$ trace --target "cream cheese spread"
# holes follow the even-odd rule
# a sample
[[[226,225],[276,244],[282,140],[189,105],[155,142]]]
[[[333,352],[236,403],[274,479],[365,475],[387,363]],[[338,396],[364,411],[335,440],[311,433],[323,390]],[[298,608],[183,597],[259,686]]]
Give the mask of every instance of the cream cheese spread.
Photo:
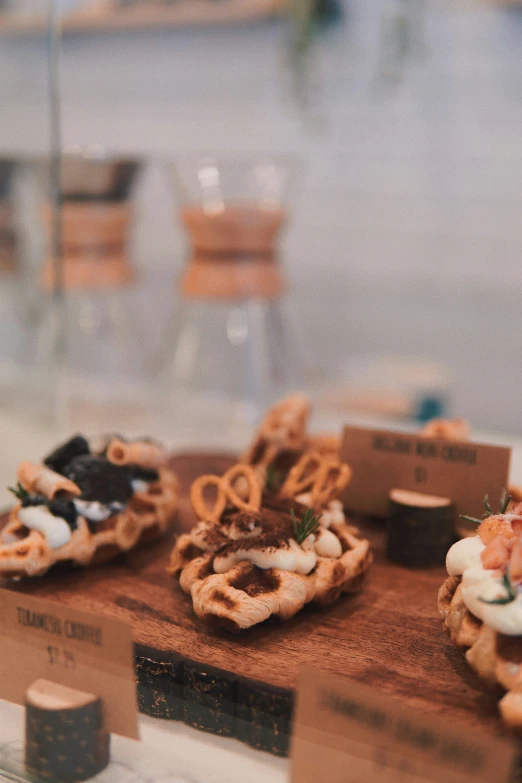
[[[46,539],[49,545],[53,549],[57,549],[69,542],[71,538],[71,530],[65,519],[53,515],[45,505],[35,506],[21,507],[18,511],[18,519],[25,527],[39,531]]]
[[[149,482],[142,479],[132,479],[131,483],[133,492],[138,493],[144,493],[148,491],[149,486]]]
[[[112,515],[117,512],[123,510],[123,504],[115,503],[110,505],[103,504],[97,501],[87,501],[78,499],[74,499],[73,502],[79,515],[92,522],[102,522],[106,520]]]

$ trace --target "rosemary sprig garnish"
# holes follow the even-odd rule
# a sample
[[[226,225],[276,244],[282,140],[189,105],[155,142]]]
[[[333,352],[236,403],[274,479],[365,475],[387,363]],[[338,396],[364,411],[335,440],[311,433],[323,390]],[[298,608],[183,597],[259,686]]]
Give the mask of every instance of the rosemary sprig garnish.
[[[484,519],[475,518],[467,515],[461,514],[460,517],[462,519],[475,524],[480,525],[483,520]]]
[[[313,509],[307,509],[301,521],[298,521],[292,508],[291,512],[294,534],[294,536],[298,544],[302,544],[308,536],[316,532],[319,528],[321,515],[315,516]]]
[[[488,495],[486,495],[484,499],[485,512],[480,519],[465,515],[460,515],[460,518],[478,525],[485,519],[495,515],[490,504]],[[505,513],[511,500],[511,495],[504,489],[502,492],[500,500],[500,509],[498,513],[501,515]]]
[[[490,600],[479,597],[480,601],[487,604],[498,605],[505,605],[515,600],[517,596],[517,592],[510,579],[509,571],[507,570],[504,574],[502,580],[502,584],[506,591],[507,595],[504,597]]]
[[[511,495],[503,488],[500,500],[500,514],[505,514],[509,505],[511,501]]]
[[[277,492],[280,488],[282,484],[282,475],[273,465],[269,465],[266,470],[266,488],[271,492]]]
[[[17,482],[16,488],[8,487],[8,491],[12,493],[19,501],[23,502],[27,498],[28,498],[30,493],[22,486],[20,482]]]

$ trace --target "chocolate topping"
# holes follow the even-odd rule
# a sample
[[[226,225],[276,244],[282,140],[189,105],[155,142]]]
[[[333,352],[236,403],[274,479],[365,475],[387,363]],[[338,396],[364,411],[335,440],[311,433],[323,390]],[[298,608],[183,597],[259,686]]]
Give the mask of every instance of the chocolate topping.
[[[222,516],[221,526],[234,526],[235,530],[239,532],[247,535],[260,526],[261,522],[261,514],[227,509]]]
[[[90,453],[89,445],[86,439],[80,435],[76,435],[56,448],[53,452],[44,459],[44,465],[58,473],[61,474],[66,466],[76,457]]]
[[[126,504],[130,499],[133,493],[129,471],[124,467],[120,467],[101,457],[86,455],[75,457],[64,469],[63,474],[75,483],[82,491],[81,499],[92,502],[96,501],[104,504],[108,504],[116,502]]]
[[[279,586],[280,580],[272,569],[267,570],[261,569],[251,563],[249,567],[244,569],[242,573],[232,582],[230,583],[232,587],[245,592],[250,596],[255,596],[264,593],[274,592]]]
[[[198,531],[199,538],[204,542],[206,551],[215,552],[221,548],[226,542],[228,540],[225,534],[218,525],[210,525],[207,529],[201,532]]]
[[[264,507],[261,511],[259,517],[261,532],[257,537],[245,536],[235,540],[228,540],[215,552],[221,556],[226,556],[238,551],[273,550],[289,547],[289,541],[294,535],[292,517],[287,511]],[[236,515],[232,514],[228,517],[231,523]]]
[[[66,499],[58,498],[53,500],[49,501],[48,506],[50,512],[55,516],[65,519],[72,531],[77,530],[77,523],[78,513],[73,502]]]
[[[138,465],[130,465],[127,466],[132,479],[137,479],[142,480],[148,482],[155,482],[159,480],[159,472],[153,468],[149,468]]]

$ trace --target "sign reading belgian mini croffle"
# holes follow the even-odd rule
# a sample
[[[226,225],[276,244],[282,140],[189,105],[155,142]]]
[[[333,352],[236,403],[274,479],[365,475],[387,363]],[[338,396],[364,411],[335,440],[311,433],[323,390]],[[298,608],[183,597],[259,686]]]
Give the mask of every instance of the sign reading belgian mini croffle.
[[[73,609],[52,601],[9,590],[0,590],[0,698],[23,705],[28,687],[36,680],[41,678],[93,694],[102,700],[105,728],[110,732],[137,739],[137,709],[132,632],[130,625],[124,622]]]
[[[342,450],[342,459],[349,464],[353,472],[353,477],[346,490],[343,500],[348,509],[368,515],[385,516],[388,512],[389,493],[393,489],[402,489],[450,498],[457,512],[480,517],[483,511],[483,502],[486,495],[497,500],[508,484],[511,448],[467,442],[456,442],[394,431],[369,429],[347,426],[344,431]]]
[[[300,677],[291,751],[291,783],[316,783],[321,780],[331,783],[467,783],[506,783],[510,780],[516,755],[515,746],[508,741],[497,738],[480,730],[470,730],[439,714],[404,706],[402,702],[375,689],[350,680],[306,667]]]

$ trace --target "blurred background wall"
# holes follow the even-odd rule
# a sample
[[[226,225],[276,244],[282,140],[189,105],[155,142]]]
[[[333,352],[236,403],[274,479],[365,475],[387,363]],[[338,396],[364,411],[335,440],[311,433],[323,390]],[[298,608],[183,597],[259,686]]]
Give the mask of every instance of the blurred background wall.
[[[522,12],[469,1],[449,3],[426,0],[409,26],[416,35],[389,43],[388,23],[401,8],[389,0],[345,0],[343,21],[317,36],[310,65],[310,107],[299,106],[288,65],[289,25],[277,19],[242,26],[125,33],[65,34],[63,49],[64,146],[98,144],[117,152],[147,152],[154,158],[143,176],[134,251],[160,309],[169,310],[169,284],[182,263],[185,242],[174,220],[174,200],[160,158],[191,151],[264,149],[300,155],[303,166],[294,193],[293,218],[285,239],[285,255],[308,351],[323,377],[341,374],[352,357],[393,352],[443,361],[453,372],[453,411],[484,427],[522,432],[519,306],[522,299],[522,145]],[[42,123],[48,94],[38,68],[46,44],[42,34],[0,38],[0,100],[8,115],[0,125],[0,152],[44,151],[47,139]]]

